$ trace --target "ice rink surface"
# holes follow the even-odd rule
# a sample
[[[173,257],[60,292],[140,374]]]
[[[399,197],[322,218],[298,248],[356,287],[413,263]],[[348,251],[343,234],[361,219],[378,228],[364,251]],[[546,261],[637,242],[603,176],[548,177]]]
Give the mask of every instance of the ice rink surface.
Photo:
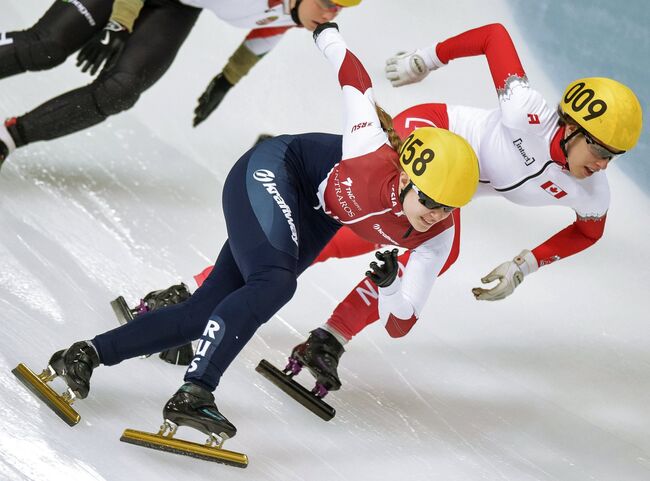
[[[9,372],[20,361],[40,370],[54,351],[117,326],[108,302],[120,293],[132,302],[150,290],[183,280],[195,289],[191,277],[213,261],[226,235],[219,198],[227,170],[260,133],[340,132],[342,106],[335,76],[306,31],[294,31],[237,86],[205,124],[190,128],[196,99],[245,35],[205,12],[167,75],[143,96],[135,108],[95,128],[52,142],[35,144],[13,154],[0,171],[0,480],[277,480],[612,481],[650,480],[650,335],[648,305],[650,255],[647,248],[649,203],[647,194],[614,164],[608,171],[613,198],[604,238],[587,252],[545,268],[526,279],[512,296],[498,303],[477,303],[469,291],[496,265],[540,243],[574,220],[573,213],[562,208],[520,208],[500,199],[481,199],[464,209],[461,256],[454,268],[439,279],[422,317],[409,336],[393,341],[378,322],[350,342],[342,359],[343,389],[327,397],[338,415],[327,424],[284,395],[253,370],[260,358],[282,364],[290,349],[321,323],[365,271],[370,257],[331,261],[311,268],[301,277],[295,298],[262,328],[227,372],[216,393],[218,406],[239,429],[226,448],[249,454],[250,466],[243,470],[119,443],[123,428],[156,430],[164,403],[182,382],[183,369],[152,358],[96,370],[89,398],[76,404],[83,421],[71,429],[26,391]],[[392,114],[419,102],[436,101],[491,108],[498,104],[484,58],[460,59],[414,86],[393,89],[383,77],[384,58],[399,50],[424,46],[479,25],[499,21],[509,28],[531,82],[554,104],[564,85],[549,77],[521,23],[522,1],[516,17],[506,2],[458,1],[446,6],[439,2],[369,0],[339,16],[341,31],[374,78],[377,100]],[[0,116],[20,115],[53,96],[89,81],[69,61],[53,71],[20,75],[0,82]],[[50,3],[36,0],[10,0],[1,4],[0,31],[29,27]],[[632,153],[616,163],[648,161]],[[186,431],[197,442],[202,436]]]

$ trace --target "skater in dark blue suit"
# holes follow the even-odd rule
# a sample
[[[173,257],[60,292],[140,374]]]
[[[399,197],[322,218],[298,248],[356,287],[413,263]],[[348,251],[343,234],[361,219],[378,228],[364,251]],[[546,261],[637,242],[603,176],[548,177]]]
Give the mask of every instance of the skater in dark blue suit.
[[[255,146],[237,161],[225,181],[222,201],[228,237],[208,278],[188,301],[140,315],[130,323],[55,353],[50,360],[51,371],[64,379],[77,398],[87,397],[92,370],[100,364],[113,365],[126,359],[162,351],[199,338],[197,351],[185,375],[185,383],[162,409],[166,425],[185,425],[222,439],[236,435],[236,428],[218,411],[212,394],[227,368],[261,325],[293,297],[298,277],[314,260],[343,223],[368,241],[379,244],[388,241],[414,250],[401,282],[397,276],[396,256],[390,263],[390,271],[371,264],[373,279],[379,286],[379,309],[384,315],[407,319],[420,309],[432,285],[430,273],[446,261],[453,239],[453,222],[450,211],[469,202],[478,184],[478,161],[468,142],[447,130],[431,128],[416,129],[398,156],[401,142],[392,129],[390,117],[374,104],[371,81],[360,61],[347,49],[335,23],[326,23],[315,29],[316,44],[336,68],[346,107],[344,136],[318,133],[279,136]]]
[[[117,364],[125,359],[156,352],[201,337],[197,352],[184,379],[213,392],[224,371],[261,324],[265,322],[294,295],[296,278],[310,265],[341,225],[316,207],[319,203],[316,193],[318,185],[341,158],[341,135],[316,134],[286,135],[268,140],[248,152],[234,165],[225,182],[222,200],[228,235],[211,274],[205,282],[187,302],[142,315],[132,322],[96,337],[92,341],[105,365]],[[154,318],[155,328],[152,333],[150,318]]]

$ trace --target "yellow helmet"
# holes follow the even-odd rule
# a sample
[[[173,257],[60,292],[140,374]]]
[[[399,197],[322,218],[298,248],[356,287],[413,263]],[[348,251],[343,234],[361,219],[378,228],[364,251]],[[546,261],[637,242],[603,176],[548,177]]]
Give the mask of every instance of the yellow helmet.
[[[333,4],[334,3],[342,7],[350,7],[355,6],[361,3],[362,0],[333,0]]]
[[[560,103],[561,111],[570,116],[581,127],[599,141],[618,150],[627,151],[634,147],[640,136],[642,128],[642,109],[638,99],[630,88],[614,80],[607,78],[583,78],[572,82],[566,89]]]
[[[415,129],[404,142],[399,153],[400,164],[418,190],[436,203],[452,207],[460,207],[468,203],[473,196],[477,188],[479,177],[479,166],[477,157],[473,149],[465,139],[445,129],[430,127]]]

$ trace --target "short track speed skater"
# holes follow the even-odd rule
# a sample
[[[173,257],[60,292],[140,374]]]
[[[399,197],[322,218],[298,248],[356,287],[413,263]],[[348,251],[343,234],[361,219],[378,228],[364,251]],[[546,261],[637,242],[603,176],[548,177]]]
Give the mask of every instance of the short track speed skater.
[[[163,410],[163,423],[156,434],[130,429],[126,429],[119,440],[124,442],[157,450],[179,454],[238,467],[245,468],[248,464],[248,457],[244,454],[226,450],[222,447],[225,441],[235,436],[236,428],[218,411],[212,393],[201,387],[187,382],[181,387],[167,403]],[[204,444],[178,439],[174,437],[179,426],[185,426],[190,427],[208,435],[208,440]]]
[[[344,349],[332,334],[321,327],[311,332],[308,340],[294,348],[286,366],[283,370],[278,369],[266,360],[262,360],[255,369],[257,371],[290,396],[325,421],[331,420],[335,415],[336,411],[322,399],[332,390],[338,390],[341,386],[337,371],[338,363]],[[315,387],[310,391],[293,379],[305,366],[316,379]]]

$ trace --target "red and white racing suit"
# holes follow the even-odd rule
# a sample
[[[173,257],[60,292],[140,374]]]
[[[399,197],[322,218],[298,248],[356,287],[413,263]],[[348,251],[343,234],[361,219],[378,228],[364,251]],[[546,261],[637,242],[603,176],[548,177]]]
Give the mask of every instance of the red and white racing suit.
[[[492,110],[437,104],[422,104],[406,110],[394,118],[395,129],[403,139],[415,128],[427,126],[446,128],[466,138],[478,154],[480,166],[480,184],[476,196],[500,195],[517,204],[528,206],[560,205],[574,209],[577,220],[532,250],[540,267],[582,251],[596,242],[603,234],[610,196],[606,174],[600,171],[585,179],[575,179],[566,168],[566,159],[559,144],[565,129],[559,126],[555,106],[549,106],[539,93],[530,87],[509,34],[502,25],[489,25],[463,33],[438,44],[436,50],[439,59],[444,63],[456,58],[479,55],[486,56],[499,99],[500,108]],[[361,281],[337,307],[328,321],[330,325],[349,339],[377,319],[377,291],[367,278]],[[316,260],[324,260],[328,257],[345,257],[364,253],[363,242],[342,228]],[[457,218],[454,248],[442,271],[431,271],[431,275],[441,274],[457,259],[461,220]],[[392,336],[398,336],[411,327],[406,323],[402,329],[386,326]],[[409,252],[400,256],[400,262],[407,265]],[[376,249],[374,245],[366,244],[366,253]],[[353,246],[348,252],[346,245]]]
[[[244,28],[252,28],[245,40],[246,47],[253,53],[258,56],[264,55],[277,45],[285,32],[296,25],[290,14],[290,0],[178,0],[183,4],[212,11],[216,16],[234,26]]]
[[[318,194],[321,209],[374,246],[376,244],[392,244],[410,249],[410,261],[404,270],[401,279],[397,278],[390,286],[378,289],[378,316],[390,325],[414,323],[422,309],[436,278],[430,272],[439,272],[450,253],[453,239],[453,216],[449,217],[435,224],[425,232],[414,231],[407,235],[412,229],[399,201],[399,165],[398,156],[391,146],[378,118],[370,78],[360,62],[347,48],[339,32],[329,27],[317,37],[317,45],[337,71],[345,106],[346,117],[343,133],[342,160],[332,168],[326,179],[320,184]]]

